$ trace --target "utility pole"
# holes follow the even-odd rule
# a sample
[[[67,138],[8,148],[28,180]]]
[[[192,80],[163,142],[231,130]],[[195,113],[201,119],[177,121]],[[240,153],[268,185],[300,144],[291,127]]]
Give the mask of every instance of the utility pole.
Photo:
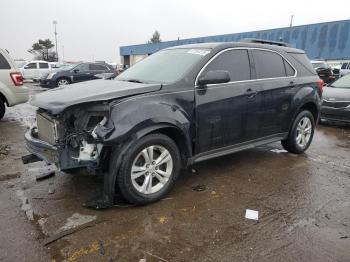
[[[294,15],[291,15],[290,26],[291,28],[293,25],[293,23]]]
[[[57,40],[57,32],[56,28],[57,22],[56,20],[53,21],[55,32],[54,30],[55,38],[55,46],[56,50],[57,62],[59,59],[58,53]]]

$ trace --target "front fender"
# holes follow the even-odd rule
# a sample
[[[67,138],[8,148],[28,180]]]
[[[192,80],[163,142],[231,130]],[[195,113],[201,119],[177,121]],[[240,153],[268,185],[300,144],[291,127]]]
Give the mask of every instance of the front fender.
[[[130,138],[134,138],[138,139],[146,134],[162,128],[170,127],[175,128],[186,138],[188,144],[190,142],[191,126],[191,115],[186,112],[176,105],[168,103],[151,101],[147,102],[144,101],[140,103],[135,101],[131,101],[114,105],[111,109],[110,118],[108,121],[107,126],[113,126],[114,128],[112,132],[107,137],[103,138],[103,142],[107,144],[116,144],[129,139]]]

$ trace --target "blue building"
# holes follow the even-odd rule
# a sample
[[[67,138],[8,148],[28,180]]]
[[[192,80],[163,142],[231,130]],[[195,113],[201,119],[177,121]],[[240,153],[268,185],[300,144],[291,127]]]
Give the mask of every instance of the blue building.
[[[153,44],[145,44],[126,46],[120,47],[120,52],[122,63],[127,65],[131,65],[151,54],[168,47],[189,44],[211,42],[231,42],[238,41],[245,38],[252,38],[288,42],[294,47],[305,50],[310,59],[339,60],[350,60],[350,20],[338,21],[298,26],[274,29],[248,32],[220,35],[193,38],[169,41]]]

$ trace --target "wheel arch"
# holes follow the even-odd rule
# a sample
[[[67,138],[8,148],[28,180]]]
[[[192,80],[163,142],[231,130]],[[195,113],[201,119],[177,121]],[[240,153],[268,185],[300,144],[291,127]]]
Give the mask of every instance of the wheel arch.
[[[192,155],[192,149],[190,140],[188,136],[179,128],[171,124],[165,123],[161,123],[163,124],[156,125],[149,128],[146,128],[136,133],[136,135],[138,139],[147,135],[152,134],[159,133],[167,136],[173,140],[178,147],[181,156],[182,164],[185,165],[187,161],[187,159],[191,157]]]
[[[301,106],[300,107],[298,111],[298,113],[302,111],[303,110],[307,110],[311,112],[314,118],[315,123],[317,123],[318,122],[319,114],[320,111],[316,104],[317,103],[312,102],[308,102],[306,103],[305,103]]]
[[[55,81],[55,82],[58,86],[58,82],[62,79],[66,79],[71,85],[72,81],[71,78],[67,76],[59,76]]]
[[[6,95],[3,95],[0,91],[0,98],[8,107],[9,105],[8,101],[5,96]]]

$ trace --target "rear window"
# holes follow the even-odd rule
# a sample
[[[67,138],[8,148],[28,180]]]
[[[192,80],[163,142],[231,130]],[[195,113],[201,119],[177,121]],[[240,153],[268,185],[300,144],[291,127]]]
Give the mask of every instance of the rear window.
[[[48,63],[39,63],[39,68],[49,68],[49,67]]]
[[[271,78],[284,77],[286,76],[286,71],[285,67],[284,60],[279,54],[273,52],[260,50],[253,50],[253,54],[255,65],[256,65],[257,77],[259,79]]]
[[[311,63],[309,59],[306,55],[307,54],[301,53],[288,53],[291,57],[295,59],[296,62],[302,66],[309,72],[315,75],[317,74]]]
[[[10,65],[4,56],[0,53],[0,70],[3,69],[11,69],[11,66]]]
[[[103,71],[107,70],[105,66],[101,65],[91,64],[89,65],[90,69],[90,70],[95,71]]]
[[[286,74],[288,77],[293,76],[295,75],[295,71],[291,65],[285,60],[284,61],[285,66]]]

